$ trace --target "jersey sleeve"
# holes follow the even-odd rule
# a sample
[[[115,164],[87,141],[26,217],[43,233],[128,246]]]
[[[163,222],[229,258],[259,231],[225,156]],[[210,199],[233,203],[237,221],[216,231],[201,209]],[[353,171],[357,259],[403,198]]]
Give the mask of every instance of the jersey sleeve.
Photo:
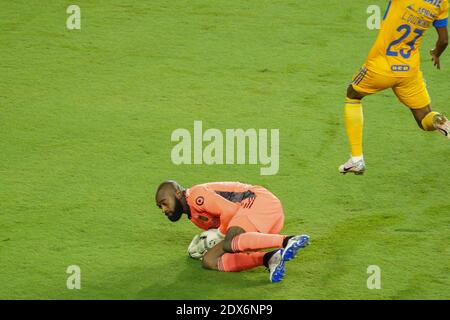
[[[433,25],[434,27],[439,28],[448,26],[448,13],[449,7],[448,0],[444,0],[441,6],[440,12],[437,18],[434,20]]]
[[[237,210],[239,206],[237,204],[227,200],[219,195],[213,191],[204,186],[200,185],[190,189],[190,197],[192,197],[192,204],[195,210],[199,212],[205,212],[213,216],[217,216],[221,217],[221,220],[229,216],[230,215],[234,215]]]

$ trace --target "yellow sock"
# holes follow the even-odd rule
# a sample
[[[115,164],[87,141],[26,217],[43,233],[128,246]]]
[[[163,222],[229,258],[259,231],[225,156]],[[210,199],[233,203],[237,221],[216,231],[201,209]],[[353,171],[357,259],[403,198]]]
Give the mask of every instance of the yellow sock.
[[[430,112],[423,118],[421,122],[423,130],[430,131],[436,130],[433,124],[433,119],[435,115],[440,114],[437,112],[432,112],[434,111]]]
[[[345,126],[351,149],[351,155],[354,157],[362,156],[363,153],[362,148],[363,124],[363,116],[361,100],[346,98],[344,112],[344,118]]]

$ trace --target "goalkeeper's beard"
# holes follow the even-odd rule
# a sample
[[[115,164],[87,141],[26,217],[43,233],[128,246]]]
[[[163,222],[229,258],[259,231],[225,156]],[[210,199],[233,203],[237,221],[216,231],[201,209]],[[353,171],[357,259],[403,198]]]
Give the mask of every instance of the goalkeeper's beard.
[[[181,217],[183,213],[183,207],[180,200],[179,199],[175,199],[175,205],[174,212],[167,218],[171,221],[174,222],[178,221]]]

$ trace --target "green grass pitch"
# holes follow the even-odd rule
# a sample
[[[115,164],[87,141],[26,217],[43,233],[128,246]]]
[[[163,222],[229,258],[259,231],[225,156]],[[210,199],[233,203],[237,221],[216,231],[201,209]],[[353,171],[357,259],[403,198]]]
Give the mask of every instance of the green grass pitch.
[[[0,299],[450,299],[450,250],[449,143],[438,134],[419,131],[409,111],[389,91],[364,99],[365,125],[365,153],[368,169],[366,176],[340,176],[336,168],[349,157],[342,116],[345,87],[364,61],[378,31],[366,28],[367,6],[377,3],[384,12],[386,1],[309,0],[189,1],[78,0],[81,11],[81,30],[66,30],[67,8],[73,1],[3,1],[0,13],[0,287]],[[288,265],[284,282],[271,285],[264,267],[241,273],[222,273],[203,270],[198,262],[186,257],[187,246],[198,229],[184,218],[176,224],[168,221],[154,204],[154,191],[160,181],[171,177],[186,186],[211,181],[239,181],[266,186],[282,200],[286,213],[285,234],[308,233],[312,244]],[[172,131],[180,127],[192,131],[194,120],[202,120],[204,128],[253,128],[280,129],[280,169],[277,175],[260,176],[260,165],[174,165],[170,159]],[[450,114],[449,84],[450,56],[445,52],[441,72],[434,70],[427,53],[437,38],[431,29],[422,46],[422,66],[435,109]],[[73,264],[81,267],[81,290],[68,290],[66,268]],[[366,286],[368,265],[381,267],[381,289],[369,290]]]

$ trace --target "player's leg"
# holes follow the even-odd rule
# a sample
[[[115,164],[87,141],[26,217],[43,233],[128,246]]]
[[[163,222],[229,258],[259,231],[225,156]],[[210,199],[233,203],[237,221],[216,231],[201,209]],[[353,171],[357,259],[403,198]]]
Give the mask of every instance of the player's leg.
[[[283,226],[284,214],[260,215],[253,216],[253,220],[257,220],[257,226],[248,214],[238,215],[232,219],[223,244],[224,251],[230,253],[236,253],[275,248],[280,249],[284,249],[282,258],[286,261],[293,259],[298,251],[298,250],[307,246],[309,241],[309,236],[305,235],[291,236],[283,235],[279,234]],[[282,210],[281,205],[279,210]]]
[[[231,253],[226,253],[223,249],[223,242],[221,242],[208,251],[204,256],[202,261],[202,265],[204,268],[214,270],[226,272],[237,272],[251,269],[257,267],[264,266],[269,269],[271,282],[277,282],[281,280],[284,275],[284,262],[282,258],[282,250],[276,250],[268,252]]]
[[[203,267],[207,269],[226,271],[240,271],[264,265],[263,260],[264,256],[267,252],[237,253],[233,252],[230,248],[230,244],[235,237],[246,232],[245,230],[239,227],[230,227],[227,232],[224,240],[209,250],[207,252],[204,256],[202,262]]]
[[[225,252],[223,249],[223,241],[222,241],[207,251],[204,255],[202,259],[202,265],[205,269],[218,270],[218,262]]]
[[[230,247],[231,242],[238,237],[250,234],[258,236],[262,234],[255,231],[249,232],[245,232],[245,230],[239,227],[231,227],[228,231],[225,240],[217,245],[211,250],[206,253],[203,262],[203,266],[206,268],[227,272],[236,272],[250,269],[261,266],[265,266],[269,272],[269,280],[272,282],[277,282],[281,281],[285,273],[285,268],[284,249],[278,249],[268,252],[257,251],[249,252],[233,252]],[[251,228],[247,230],[256,230]],[[225,250],[224,245],[228,248]]]
[[[350,144],[351,156],[349,160],[338,168],[339,172],[343,173],[343,174],[351,172],[357,174],[363,174],[365,170],[365,166],[362,143],[363,143],[363,130],[364,120],[361,100],[366,96],[374,93],[385,88],[386,84],[382,82],[380,78],[363,66],[358,73],[354,75],[351,83],[348,87],[345,101],[344,112],[344,123],[349,143]]]
[[[436,130],[434,126],[433,127],[433,123],[432,119],[433,119],[435,115],[440,114],[432,111],[431,106],[429,103],[428,105],[422,108],[414,109],[410,109],[419,127],[423,130],[427,131],[431,131]]]
[[[309,237],[305,236],[301,239],[294,237],[290,237],[279,234],[284,224],[284,215],[281,203],[274,195],[269,192],[262,191],[257,196],[257,200],[254,202],[252,207],[241,208],[229,222],[225,238],[223,242],[223,249],[226,253],[219,258],[218,265],[219,270],[233,270],[233,265],[240,265],[251,259],[256,259],[252,261],[256,267],[257,264],[264,265],[268,268],[270,275],[270,282],[276,282],[281,281],[285,272],[285,261],[290,260],[294,257],[299,248],[307,245]],[[268,253],[254,252],[271,248],[279,248],[279,249]]]
[[[257,197],[250,208],[242,207],[230,221],[228,225],[227,232],[224,242],[224,250],[231,253],[253,251],[274,248],[282,248],[286,250],[291,247],[296,248],[294,253],[292,249],[288,249],[289,253],[285,260],[290,260],[300,248],[305,247],[308,243],[309,237],[305,235],[299,236],[288,236],[280,234],[284,224],[284,214],[282,205],[279,199],[267,190],[262,188],[258,192]]]
[[[344,164],[339,167],[339,171],[344,174],[350,172],[357,174],[363,174],[365,168],[362,145],[363,139],[363,125],[364,123],[361,99],[363,99],[364,95],[356,91],[351,84],[350,84],[347,90],[347,95],[345,100],[344,113],[344,122],[347,135],[350,146],[351,158]]]
[[[264,265],[263,264],[263,259],[266,252],[256,252],[248,254],[244,253],[232,254],[228,253],[223,249],[224,241],[222,241],[208,251],[203,257],[202,262],[202,266],[207,269],[225,271],[229,272],[233,272],[245,270]]]
[[[282,248],[286,236],[278,234],[272,234],[260,233],[246,215],[233,220],[232,224],[237,224],[240,226],[231,226],[227,231],[227,233],[223,242],[223,248],[225,252],[233,253],[254,250],[274,248]],[[241,228],[245,226],[245,229]]]
[[[417,123],[420,128],[426,131],[433,131],[437,130],[446,137],[450,139],[450,121],[443,115],[441,113],[432,111],[431,105],[427,105],[426,107],[417,109],[410,109]]]
[[[438,112],[432,111],[430,101],[430,97],[423,78],[422,72],[418,72],[418,74],[412,77],[404,78],[393,88],[394,92],[400,101],[410,109],[419,127],[426,131],[433,131],[437,130],[446,137],[450,139],[450,122],[445,116]]]

